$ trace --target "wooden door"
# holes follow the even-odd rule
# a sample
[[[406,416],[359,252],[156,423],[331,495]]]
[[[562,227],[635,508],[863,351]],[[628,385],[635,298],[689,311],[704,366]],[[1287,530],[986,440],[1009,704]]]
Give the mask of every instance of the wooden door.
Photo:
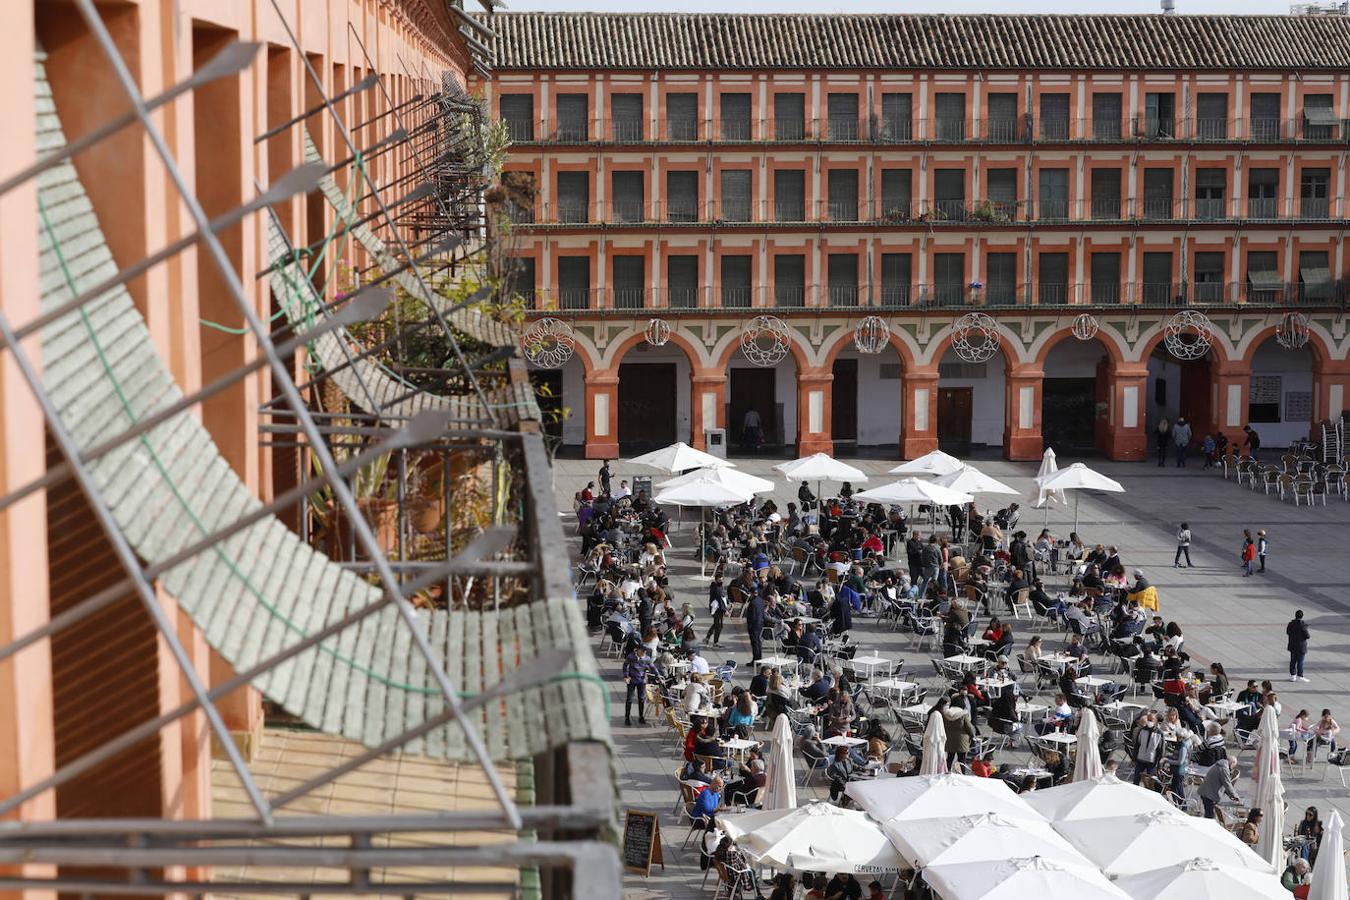
[[[774,369],[751,369],[737,368],[730,371],[730,417],[728,421],[729,441],[737,445],[744,445],[743,425],[746,412],[753,407],[760,417],[764,442],[771,443],[778,434],[776,416],[776,373]]]
[[[832,437],[835,442],[856,442],[858,435],[858,359],[836,359],[833,364],[832,400],[831,405],[831,421]]]
[[[635,455],[664,447],[676,441],[676,367],[674,363],[633,363],[620,365],[617,417],[617,428],[620,451],[624,456]]]
[[[959,388],[939,388],[937,410],[937,429],[939,446],[968,447],[971,441],[972,431],[973,387],[961,387]]]

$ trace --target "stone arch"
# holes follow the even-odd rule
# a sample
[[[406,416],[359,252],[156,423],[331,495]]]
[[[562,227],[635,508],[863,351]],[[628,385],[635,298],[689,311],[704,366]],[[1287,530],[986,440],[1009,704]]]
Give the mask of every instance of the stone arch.
[[[605,368],[615,368],[632,349],[645,341],[645,330],[636,330],[616,343],[612,343],[601,355],[607,362]],[[688,359],[691,368],[700,369],[706,365],[703,356],[698,347],[686,336],[682,334],[676,326],[672,325],[668,344],[678,347]]]
[[[1075,339],[1071,327],[1053,329],[1037,339],[1029,349],[1035,349],[1033,361],[1036,366],[1042,368],[1051,351],[1066,340]],[[1114,367],[1126,362],[1126,349],[1118,334],[1112,329],[1103,325],[1090,341],[1100,344],[1105,350]]]
[[[717,370],[726,370],[734,357],[740,350],[740,335],[742,328],[739,326],[720,338],[712,351],[716,359],[708,368]],[[797,330],[788,322],[789,339],[788,349],[795,362],[799,372],[811,369],[811,350]]]
[[[891,328],[887,344],[895,349],[900,360],[902,371],[909,371],[917,366],[917,349],[907,340],[908,334]],[[829,369],[839,354],[853,344],[853,328],[845,328],[842,334],[831,343],[826,345],[820,356],[822,368]]]
[[[999,350],[1006,370],[1011,371],[1023,365],[1021,341],[1003,321],[996,319],[1001,340]],[[925,348],[923,355],[925,362],[915,364],[935,369],[947,351],[952,346],[954,335],[954,327],[947,325],[933,336]]]
[[[1235,349],[1241,352],[1240,361],[1249,368],[1258,349],[1277,332],[1279,322],[1265,325],[1250,334],[1245,334]],[[1309,321],[1309,340],[1306,346],[1312,355],[1315,366],[1320,366],[1335,358],[1330,339],[1320,326]]]

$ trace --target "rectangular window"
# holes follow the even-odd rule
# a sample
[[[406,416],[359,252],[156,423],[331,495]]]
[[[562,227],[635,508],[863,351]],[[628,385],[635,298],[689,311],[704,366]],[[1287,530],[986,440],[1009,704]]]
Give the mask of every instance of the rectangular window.
[[[1268,304],[1277,302],[1283,292],[1283,285],[1278,266],[1278,254],[1274,251],[1249,251],[1247,255],[1247,274],[1248,302],[1255,304]]]
[[[1121,218],[1121,193],[1122,183],[1121,170],[1117,168],[1093,168],[1091,172],[1091,218],[1103,220],[1117,220]]]
[[[1251,375],[1248,391],[1248,418],[1251,423],[1281,423],[1282,375]]]
[[[534,257],[517,257],[512,260],[511,271],[511,288],[514,294],[519,297],[529,310],[537,307],[537,284],[536,261]]]
[[[666,192],[667,220],[673,222],[694,222],[699,220],[698,211],[699,204],[698,171],[668,171],[666,182]]]
[[[749,141],[752,135],[751,114],[751,95],[747,93],[722,93],[720,97],[720,136],[723,141]]]
[[[1299,255],[1299,284],[1301,301],[1314,303],[1329,301],[1332,296],[1332,285],[1330,273],[1328,253],[1324,251],[1301,251]]]
[[[1068,254],[1063,252],[1041,252],[1038,257],[1037,265],[1038,271],[1037,300],[1038,304],[1047,306],[1066,305],[1069,300],[1068,275]]]
[[[1016,264],[1018,254],[1007,252],[991,252],[986,255],[985,293],[988,305],[1003,306],[1015,305],[1017,301]]]
[[[1198,94],[1197,105],[1196,136],[1201,140],[1225,140],[1228,136],[1228,93],[1206,92]]]
[[[614,299],[613,308],[618,309],[642,309],[645,304],[645,259],[640,256],[631,256],[617,255],[612,258],[612,290]]]
[[[1039,131],[1040,139],[1044,141],[1058,141],[1067,140],[1069,135],[1069,93],[1048,93],[1041,95]]]
[[[857,221],[859,217],[859,194],[858,190],[859,178],[858,171],[849,169],[830,169],[827,176],[828,218],[832,221]]]
[[[801,170],[791,170],[779,169],[774,172],[775,220],[782,222],[805,222],[805,172]]]
[[[499,100],[501,118],[505,121],[508,138],[514,142],[528,142],[534,140],[534,99],[532,94],[502,94]]]
[[[615,94],[611,96],[612,128],[612,139],[618,142],[636,142],[644,140],[645,131],[643,117],[643,96],[639,94]]]
[[[1220,219],[1226,217],[1226,189],[1227,173],[1225,169],[1211,168],[1196,169],[1195,191],[1196,203],[1195,215],[1197,219]]]
[[[881,207],[880,216],[882,220],[892,222],[908,220],[911,216],[912,204],[912,169],[883,169],[881,175]]]
[[[589,221],[590,200],[589,195],[589,173],[561,171],[557,174],[558,221],[564,223],[584,223]]]
[[[908,253],[884,253],[881,259],[881,302],[883,306],[900,307],[909,305],[911,292],[912,274],[912,256]]]
[[[956,220],[965,218],[965,169],[937,169],[934,178],[934,213],[937,218],[943,220]]]
[[[830,306],[858,306],[858,255],[853,253],[830,253],[828,257],[828,297]]]
[[[738,222],[752,221],[752,172],[748,170],[723,170],[721,174],[721,218],[727,221]]]
[[[645,205],[644,173],[640,171],[613,171],[611,175],[611,191],[612,221],[623,223],[632,223],[644,221]]]
[[[579,142],[588,140],[589,124],[589,97],[585,94],[559,94],[556,101],[557,115],[556,131],[557,139],[561,141]]]
[[[1039,171],[1039,203],[1038,218],[1043,219],[1068,219],[1068,169],[1044,168]]]
[[[1170,168],[1147,168],[1144,172],[1144,202],[1143,217],[1151,219],[1170,219],[1173,215],[1173,193],[1174,171]]]
[[[1093,93],[1092,98],[1092,134],[1095,141],[1117,141],[1122,138],[1123,126],[1122,97],[1120,93]]]
[[[752,284],[751,280],[752,266],[752,257],[748,255],[722,255],[720,264],[721,286],[721,305],[725,308],[748,308],[752,305],[751,300]]]
[[[912,114],[912,96],[908,93],[883,93],[882,98],[882,118],[881,141],[886,142],[898,142],[911,140],[913,135]]]
[[[1018,106],[1018,97],[1015,92],[990,93],[988,100],[988,114],[986,132],[987,140],[1001,142],[1017,141],[1019,135]]]
[[[938,305],[950,306],[963,305],[967,287],[965,276],[964,253],[935,253],[934,258],[934,280],[932,301]]]
[[[560,256],[558,260],[559,283],[559,305],[561,309],[585,309],[590,307],[591,283],[589,256]]]
[[[774,293],[775,305],[781,307],[801,307],[805,305],[805,256],[800,254],[779,254],[774,257]]]
[[[1300,175],[1300,217],[1305,218],[1327,219],[1329,213],[1329,181],[1330,171],[1326,168],[1302,168]]]
[[[697,94],[681,92],[666,94],[666,120],[667,136],[670,141],[697,141],[699,137],[698,104]]]
[[[1173,256],[1171,252],[1144,252],[1143,257],[1143,270],[1142,299],[1144,304],[1157,307],[1169,305],[1174,294],[1172,286],[1172,260]]]
[[[1278,168],[1250,168],[1248,172],[1248,216],[1254,218],[1273,218],[1277,216],[1278,195],[1280,171]]]
[[[964,141],[966,132],[966,98],[964,93],[937,93],[936,104],[935,138],[940,141]]]
[[[1014,168],[992,168],[987,170],[987,184],[986,197],[990,204],[992,216],[996,221],[1010,221],[1016,217],[1018,170]]]
[[[1254,141],[1275,141],[1281,138],[1281,103],[1280,94],[1276,92],[1252,93],[1250,104],[1251,136]]]
[[[805,95],[801,93],[776,93],[774,97],[774,138],[779,141],[803,141],[806,135],[805,120]]]
[[[1223,303],[1223,298],[1225,253],[1221,252],[1196,252],[1193,257],[1194,302],[1206,304]]]
[[[693,308],[698,306],[699,268],[699,257],[695,255],[672,255],[667,258],[667,305],[672,308]]]
[[[1176,136],[1175,119],[1175,95],[1170,92],[1150,92],[1145,95],[1145,112],[1142,136],[1146,139],[1169,139]]]
[[[1304,138],[1308,140],[1328,140],[1336,138],[1340,123],[1334,112],[1333,94],[1306,94],[1304,98]]]
[[[830,93],[827,98],[828,131],[829,139],[835,141],[856,141],[859,137],[858,95],[854,93]]]
[[[1120,254],[1116,252],[1092,252],[1091,257],[1091,302],[1095,304],[1117,304],[1121,301],[1120,278]]]

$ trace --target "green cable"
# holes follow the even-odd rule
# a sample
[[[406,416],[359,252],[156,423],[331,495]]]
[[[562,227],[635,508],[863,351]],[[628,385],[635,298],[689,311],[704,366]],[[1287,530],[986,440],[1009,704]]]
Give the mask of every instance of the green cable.
[[[112,368],[85,306],[81,305],[78,310],[82,322],[101,365],[118,398],[124,413],[133,426],[139,422],[121,384]],[[290,630],[302,637],[308,637],[307,633],[272,605],[240,569],[237,563],[217,543],[212,550],[266,611]],[[145,434],[140,434],[136,440],[148,454],[160,476],[203,538],[209,533],[171,477],[159,456]],[[320,642],[315,647],[383,686],[427,695],[440,694],[440,690],[398,682],[379,674]],[[58,262],[67,288],[72,297],[79,295],[74,278],[50,219],[40,191],[37,198],[40,218]],[[605,683],[594,675],[578,672],[566,672],[548,679],[546,683],[562,680],[593,680],[603,687]],[[457,691],[459,697],[468,698],[478,695]]]

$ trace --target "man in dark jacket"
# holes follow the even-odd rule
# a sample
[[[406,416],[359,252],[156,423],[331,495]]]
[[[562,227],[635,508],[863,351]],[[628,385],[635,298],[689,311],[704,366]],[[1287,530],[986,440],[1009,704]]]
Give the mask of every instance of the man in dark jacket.
[[[920,538],[918,531],[913,531],[910,537],[905,544],[906,555],[911,584],[917,584],[920,580],[922,569],[922,559],[923,543]]]
[[[838,591],[827,616],[831,621],[831,633],[837,635],[847,633],[852,627],[852,607],[843,590]]]
[[[1018,531],[1009,547],[1009,554],[1012,567],[1034,576],[1033,561],[1031,551],[1026,540],[1026,532]]]
[[[1302,610],[1297,610],[1294,618],[1286,626],[1287,646],[1290,656],[1289,668],[1291,681],[1305,682],[1310,681],[1304,675],[1304,662],[1310,635]]]
[[[639,642],[627,656],[623,668],[623,673],[626,684],[625,717],[625,725],[632,726],[631,708],[636,694],[639,715],[639,724],[645,725],[645,700],[647,679],[654,671],[653,665],[647,654],[647,647]]]
[[[763,598],[761,592],[755,588],[751,588],[745,607],[745,619],[752,652],[752,661],[763,658],[762,637],[762,632],[765,622],[765,610]]]

